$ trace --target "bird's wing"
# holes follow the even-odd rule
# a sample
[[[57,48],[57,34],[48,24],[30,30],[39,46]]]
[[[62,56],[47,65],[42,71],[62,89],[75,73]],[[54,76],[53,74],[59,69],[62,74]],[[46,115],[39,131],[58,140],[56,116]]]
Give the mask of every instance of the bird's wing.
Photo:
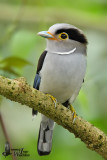
[[[44,51],[41,55],[38,62],[37,70],[36,75],[34,81],[33,88],[34,88],[38,90],[39,90],[40,83],[41,79],[39,72],[41,71],[45,57],[47,53],[47,51]],[[35,115],[37,115],[38,111],[33,109],[32,108],[32,113],[33,117]]]

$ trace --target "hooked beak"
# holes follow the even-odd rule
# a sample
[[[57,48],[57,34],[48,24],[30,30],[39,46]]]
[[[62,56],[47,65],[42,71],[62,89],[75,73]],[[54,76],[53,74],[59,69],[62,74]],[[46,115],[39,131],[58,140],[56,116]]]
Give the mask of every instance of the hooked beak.
[[[47,38],[53,40],[58,40],[54,37],[55,36],[50,33],[51,32],[45,31],[41,31],[40,33],[39,31],[37,35],[41,36],[45,38]]]

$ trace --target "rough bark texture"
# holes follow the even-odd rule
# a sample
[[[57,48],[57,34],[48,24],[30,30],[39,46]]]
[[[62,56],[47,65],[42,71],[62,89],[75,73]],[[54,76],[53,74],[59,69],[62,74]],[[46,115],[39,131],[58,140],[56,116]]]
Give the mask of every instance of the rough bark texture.
[[[80,138],[87,146],[90,149],[95,151],[101,155],[106,160],[107,160],[107,135],[105,135],[102,131],[83,119],[81,117],[77,116],[75,121],[73,125],[72,120],[73,117],[72,114],[70,110],[66,108],[62,105],[58,103],[57,102],[56,108],[50,97],[35,89],[29,86],[26,81],[23,77],[21,78],[15,79],[13,80],[0,76],[0,94],[13,101],[18,102],[22,104],[24,104],[39,111],[41,113],[52,119],[58,124],[69,130],[70,132],[74,133],[76,138]]]

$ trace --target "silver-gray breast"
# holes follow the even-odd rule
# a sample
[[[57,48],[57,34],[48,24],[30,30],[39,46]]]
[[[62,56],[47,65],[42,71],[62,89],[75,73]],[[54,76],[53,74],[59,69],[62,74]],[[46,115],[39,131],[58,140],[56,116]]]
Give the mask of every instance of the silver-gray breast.
[[[63,104],[67,107],[68,104],[73,102],[77,96],[82,85],[84,79],[86,68],[86,58],[87,40],[85,36],[81,30],[69,24],[61,23],[60,24],[56,24],[50,27],[48,31],[42,31],[37,34],[47,39],[47,46],[45,50],[42,55],[41,55],[38,63],[37,72],[35,78],[33,87],[45,93],[51,94],[53,96],[57,99],[57,101]],[[38,151],[39,155],[47,155],[51,152],[52,144],[52,138],[54,123],[54,121],[50,119],[43,115],[42,114],[42,118],[40,126],[38,142]],[[33,115],[37,114],[37,111],[33,110]]]

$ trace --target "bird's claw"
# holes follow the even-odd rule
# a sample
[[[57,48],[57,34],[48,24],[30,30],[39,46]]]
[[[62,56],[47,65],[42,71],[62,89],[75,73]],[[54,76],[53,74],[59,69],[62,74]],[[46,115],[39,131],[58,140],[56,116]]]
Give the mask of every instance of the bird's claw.
[[[50,97],[54,103],[56,109],[57,99],[56,98],[49,94],[45,94]]]
[[[76,112],[72,105],[70,104],[69,110],[70,109],[72,113],[73,118],[72,121],[73,125],[76,119]]]
[[[76,113],[74,111],[72,114],[73,118],[72,122],[74,125],[74,123],[76,119]]]

